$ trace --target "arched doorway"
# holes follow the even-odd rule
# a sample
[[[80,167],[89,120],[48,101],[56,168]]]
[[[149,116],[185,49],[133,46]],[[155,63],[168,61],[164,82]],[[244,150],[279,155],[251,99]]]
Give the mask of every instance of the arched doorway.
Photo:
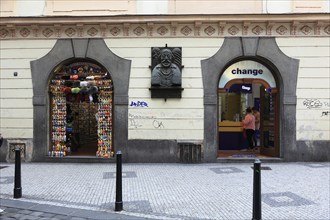
[[[247,59],[238,61],[227,67],[220,77],[218,91],[218,102],[219,108],[218,112],[219,132],[219,146],[218,157],[230,158],[263,157],[279,157],[280,153],[279,136],[279,112],[278,103],[279,99],[278,95],[279,88],[277,88],[275,79],[272,72],[265,66],[259,62]],[[246,108],[254,108],[255,112],[260,114],[260,121],[258,116],[254,138],[254,149],[248,149],[246,138],[242,124],[242,120],[246,113]]]
[[[218,105],[218,82],[226,68],[230,65],[239,60],[244,60],[248,59],[258,61],[271,69],[273,74],[276,78],[276,84],[278,88],[278,97],[281,101],[277,104],[280,111],[278,115],[280,123],[279,128],[279,146],[281,146],[281,150],[278,157],[291,161],[297,151],[296,146],[296,103],[297,99],[296,94],[297,78],[299,66],[299,60],[288,57],[281,51],[276,42],[275,38],[269,37],[227,37],[218,52],[211,57],[201,61],[202,74],[203,80],[204,102],[204,129],[203,158],[204,162],[215,162],[217,159],[219,144]]]
[[[112,126],[112,120],[113,86],[110,74],[107,70],[95,61],[84,59],[76,59],[69,62],[65,62],[55,68],[52,74],[52,77],[49,83],[50,107],[50,146],[48,156],[54,157],[75,156],[95,156],[103,158],[109,158],[114,156],[114,150],[112,140],[113,131]]]
[[[63,64],[69,65],[72,62],[81,60],[90,62],[104,68],[111,73],[111,77],[113,88],[113,103],[112,105],[113,119],[112,130],[121,135],[112,135],[112,145],[116,150],[120,150],[127,159],[128,151],[127,143],[128,141],[128,92],[131,61],[117,56],[110,50],[103,39],[58,39],[51,50],[43,57],[37,60],[31,62],[31,66],[33,90],[33,110],[34,114],[33,121],[33,146],[32,161],[54,161],[54,157],[49,157],[51,137],[50,131],[52,118],[50,118],[50,104],[49,86],[55,70]],[[73,157],[70,161],[88,162],[93,161],[107,161],[102,159],[91,160],[91,158]],[[61,159],[59,161],[65,161]]]

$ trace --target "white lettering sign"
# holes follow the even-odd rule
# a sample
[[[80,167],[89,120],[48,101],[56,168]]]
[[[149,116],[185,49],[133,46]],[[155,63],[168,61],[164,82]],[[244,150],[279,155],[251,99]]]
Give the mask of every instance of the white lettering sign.
[[[247,86],[242,85],[242,89],[245,90],[250,91],[251,88],[249,87],[245,87]]]
[[[233,64],[226,69],[222,75],[219,81],[219,88],[224,88],[228,82],[234,79],[242,79],[246,78],[259,79],[266,81],[270,86],[272,88],[276,88],[276,83],[272,73],[271,72],[267,67],[255,61],[249,60],[243,60],[245,61],[240,61]],[[247,88],[243,88],[241,89],[245,89]]]
[[[263,74],[263,70],[261,69],[245,69],[235,68],[237,69],[233,69],[232,72],[231,70],[232,74],[251,74],[255,76],[257,76],[259,74]]]

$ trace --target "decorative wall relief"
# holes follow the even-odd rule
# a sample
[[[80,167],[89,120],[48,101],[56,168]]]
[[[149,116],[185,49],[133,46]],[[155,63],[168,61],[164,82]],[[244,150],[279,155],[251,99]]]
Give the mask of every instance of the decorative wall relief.
[[[249,36],[253,37],[258,36],[283,36],[287,37],[294,36],[324,36],[328,37],[330,34],[330,28],[328,16],[324,14],[317,21],[310,18],[303,19],[299,17],[294,18],[288,15],[288,20],[292,20],[292,22],[284,21],[265,20],[253,19],[248,22],[245,19],[232,21],[230,19],[226,21],[211,21],[206,17],[197,22],[190,21],[190,22],[179,23],[171,20],[149,21],[123,22],[119,21],[118,22],[110,21],[105,18],[100,23],[96,24],[89,20],[84,19],[80,21],[75,25],[65,22],[59,22],[56,20],[47,20],[47,25],[40,20],[38,23],[32,25],[24,22],[20,23],[3,18],[0,22],[0,39],[47,39],[72,38],[119,38],[126,37],[130,38],[161,37],[165,36],[171,38],[181,37],[186,38],[195,37],[208,37],[213,38],[239,36]]]
[[[152,65],[150,66],[152,71],[151,78],[151,87],[150,89],[152,98],[165,98],[165,100],[168,98],[181,98],[181,93],[183,89],[181,86],[182,84],[182,67],[181,63],[182,57],[182,48],[178,47],[167,47],[167,44],[166,47],[152,47],[151,50]]]

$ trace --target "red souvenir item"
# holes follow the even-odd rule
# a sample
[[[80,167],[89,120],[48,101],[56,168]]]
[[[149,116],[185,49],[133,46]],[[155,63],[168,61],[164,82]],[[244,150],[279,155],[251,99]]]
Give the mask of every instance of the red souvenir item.
[[[71,75],[70,78],[71,80],[75,80],[79,79],[79,76],[77,75]]]
[[[65,87],[64,89],[63,87],[63,92],[66,93],[71,93],[71,88],[69,87]]]

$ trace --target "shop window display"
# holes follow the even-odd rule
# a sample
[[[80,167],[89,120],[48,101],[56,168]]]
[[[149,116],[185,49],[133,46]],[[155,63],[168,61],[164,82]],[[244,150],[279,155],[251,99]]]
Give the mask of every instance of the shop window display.
[[[50,82],[50,110],[51,118],[50,125],[51,129],[50,133],[51,141],[48,156],[53,157],[63,157],[69,155],[86,156],[90,156],[94,155],[98,157],[105,158],[113,157],[114,153],[112,142],[112,102],[113,92],[112,81],[110,75],[105,69],[95,63],[87,62],[77,62],[67,65],[63,65],[54,70],[53,77]]]

